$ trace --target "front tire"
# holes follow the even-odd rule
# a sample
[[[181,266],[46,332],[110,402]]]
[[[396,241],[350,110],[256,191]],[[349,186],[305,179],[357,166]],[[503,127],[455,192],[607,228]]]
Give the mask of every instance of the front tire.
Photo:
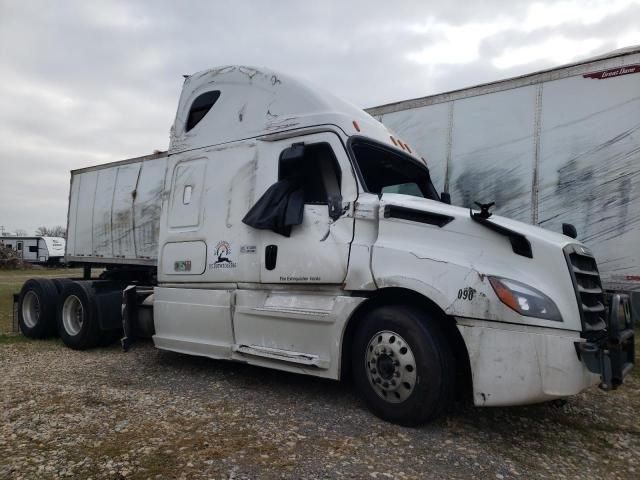
[[[72,281],[63,285],[57,319],[58,327],[58,332],[65,345],[73,349],[82,350],[97,346],[100,339],[100,328],[95,297],[90,282],[76,282]]]
[[[354,382],[361,397],[374,414],[385,420],[406,426],[419,426],[439,416],[444,410],[453,395],[455,366],[453,356],[444,334],[430,314],[405,306],[384,306],[369,312],[363,320],[354,338],[352,365]]]

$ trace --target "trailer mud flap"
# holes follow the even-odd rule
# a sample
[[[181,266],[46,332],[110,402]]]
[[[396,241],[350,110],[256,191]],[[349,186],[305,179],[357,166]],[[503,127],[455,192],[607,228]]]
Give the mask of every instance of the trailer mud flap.
[[[581,342],[576,344],[577,349],[582,361],[591,372],[600,374],[601,378],[600,388],[607,390],[615,389],[623,383],[625,377],[633,367],[635,354],[634,321],[631,311],[631,307],[628,295],[620,294],[614,294],[611,298],[610,307],[607,322],[607,335],[596,341]]]

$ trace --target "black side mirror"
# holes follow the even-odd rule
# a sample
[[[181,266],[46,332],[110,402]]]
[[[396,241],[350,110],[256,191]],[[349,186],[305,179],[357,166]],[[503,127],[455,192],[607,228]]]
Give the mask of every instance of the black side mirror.
[[[446,204],[451,205],[451,198],[450,193],[446,192],[442,192],[440,195],[441,199],[441,202]]]
[[[305,152],[305,147],[304,143],[294,143],[293,145],[285,149],[281,152],[280,159],[281,162],[295,162],[300,160],[304,158]]]
[[[341,195],[329,195],[328,198],[328,203],[329,217],[334,221],[341,217],[343,212],[342,209],[342,199]]]
[[[562,226],[562,230],[563,234],[572,238],[577,238],[577,231],[574,225],[569,223],[563,223]]]

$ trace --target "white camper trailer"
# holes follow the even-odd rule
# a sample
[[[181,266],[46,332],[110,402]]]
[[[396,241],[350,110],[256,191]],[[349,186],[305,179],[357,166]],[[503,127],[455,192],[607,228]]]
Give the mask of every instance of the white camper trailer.
[[[67,261],[88,267],[107,266],[99,280],[31,279],[22,288],[18,307],[20,328],[27,336],[38,337],[57,332],[67,346],[80,350],[98,345],[114,331],[124,331],[123,345],[126,349],[134,335],[151,336],[157,348],[335,379],[350,376],[372,412],[390,421],[415,426],[439,415],[457,394],[467,391],[478,406],[517,405],[570,396],[598,383],[606,390],[620,385],[633,364],[634,333],[626,295],[613,295],[610,307],[606,306],[596,263],[589,249],[573,238],[492,214],[486,204],[478,212],[448,204],[436,191],[424,161],[373,117],[338,98],[274,71],[234,65],[197,73],[185,79],[167,152],[71,172]]]
[[[0,245],[14,250],[19,258],[29,263],[53,265],[60,263],[64,259],[65,251],[65,239],[61,237],[35,236],[31,237],[5,236],[0,238]]]

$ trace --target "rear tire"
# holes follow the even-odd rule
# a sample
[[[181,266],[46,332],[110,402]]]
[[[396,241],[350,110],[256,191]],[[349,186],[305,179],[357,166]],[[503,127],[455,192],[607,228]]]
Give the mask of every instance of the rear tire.
[[[406,426],[419,426],[439,416],[445,409],[453,394],[455,373],[454,358],[445,336],[433,318],[425,312],[405,306],[386,306],[375,309],[366,315],[354,337],[352,365],[353,376],[357,391],[373,413],[384,420]]]
[[[58,332],[65,345],[73,349],[82,350],[97,346],[100,340],[100,329],[95,296],[92,289],[91,282],[80,281],[80,282],[71,281],[63,286],[57,317]]]
[[[52,281],[48,279],[29,279],[23,286],[19,295],[18,316],[18,322],[20,330],[26,337],[33,338],[45,338],[54,335],[56,331],[56,312],[58,293]]]
[[[54,278],[50,280],[54,283],[54,284],[56,288],[59,295],[61,294],[65,286],[69,285],[71,283],[74,281],[68,278]]]

